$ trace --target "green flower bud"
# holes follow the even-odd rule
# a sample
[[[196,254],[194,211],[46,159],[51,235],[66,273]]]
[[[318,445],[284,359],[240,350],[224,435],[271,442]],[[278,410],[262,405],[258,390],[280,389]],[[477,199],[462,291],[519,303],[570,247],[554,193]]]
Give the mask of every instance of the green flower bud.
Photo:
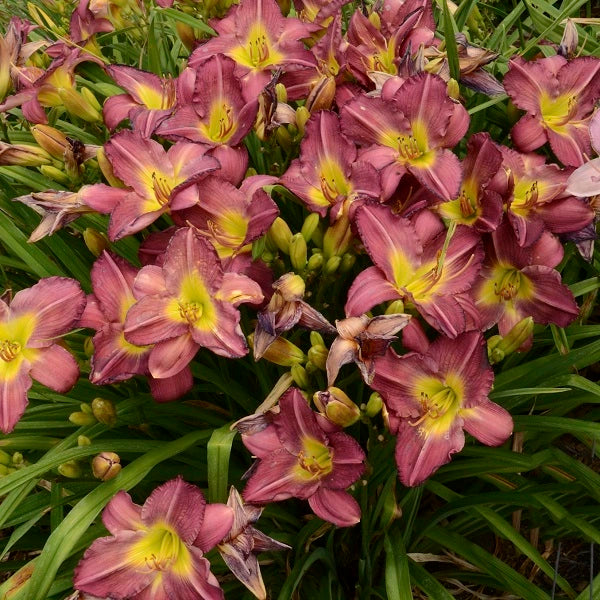
[[[43,165],[39,167],[40,172],[46,177],[64,185],[69,185],[71,182],[71,178],[63,171],[52,165]]]
[[[289,247],[291,264],[296,271],[301,271],[306,267],[307,261],[307,245],[302,233],[297,233],[292,236]]]
[[[328,354],[328,349],[324,346],[313,346],[308,350],[308,355],[309,361],[319,369],[324,371]]]
[[[86,357],[90,358],[94,353],[94,349],[93,338],[92,336],[89,336],[85,338],[84,343],[84,350]]]
[[[356,255],[349,253],[345,253],[341,259],[341,263],[339,269],[341,273],[346,273],[350,271],[354,266],[356,262]]]
[[[308,375],[305,368],[300,364],[294,364],[291,368],[291,373],[294,383],[301,389],[307,389],[309,386],[309,382]]]
[[[355,423],[360,418],[360,411],[357,405],[340,389],[336,387],[330,387],[325,391],[319,391],[314,394],[313,400],[318,410],[332,422],[342,427],[347,427]]]
[[[16,452],[12,454],[11,460],[13,465],[20,465],[24,464],[24,458],[21,452]]]
[[[296,124],[299,132],[302,137],[304,136],[305,126],[306,123],[310,117],[310,113],[304,105],[296,109]]]
[[[313,234],[319,225],[320,221],[320,215],[317,213],[310,213],[306,218],[302,226],[301,231],[302,235],[307,243],[311,240]]]
[[[391,302],[387,308],[385,312],[386,315],[397,314],[404,313],[404,308],[405,310],[404,304],[402,300],[396,300],[392,302]]]
[[[108,426],[114,426],[117,421],[117,412],[114,403],[110,400],[98,397],[92,401],[92,412],[97,421]]]
[[[303,363],[307,360],[304,352],[297,346],[285,338],[277,337],[268,347],[261,357],[270,362],[286,367],[290,367],[294,365]],[[254,332],[248,336],[248,342],[251,348],[253,348]]]
[[[320,270],[323,266],[324,260],[322,253],[318,252],[311,256],[308,260],[307,265],[307,270],[312,272],[316,272]]]
[[[327,261],[323,269],[323,273],[326,275],[331,275],[335,273],[338,269],[341,263],[341,256],[331,256]]]
[[[374,417],[381,411],[383,406],[383,402],[381,397],[379,393],[375,392],[370,395],[370,396],[365,409],[365,414],[370,418]]]
[[[6,452],[2,450],[0,450],[0,463],[1,465],[5,465],[7,466],[11,464],[11,456]]]
[[[310,341],[312,346],[325,346],[325,343],[323,338],[321,334],[317,331],[311,331],[310,334]]]
[[[281,217],[277,217],[271,226],[268,233],[269,236],[280,250],[286,254],[289,254],[290,244],[292,237],[292,233],[288,225]]]
[[[282,83],[277,83],[275,87],[275,91],[277,99],[278,102],[283,103],[287,103],[288,97],[287,93],[287,89],[285,87]]]
[[[77,439],[78,446],[87,446],[91,445],[92,441],[88,437],[83,435],[79,435]]]
[[[75,479],[81,477],[82,471],[80,464],[76,460],[71,460],[58,465],[58,472],[64,477]]]
[[[86,228],[83,232],[83,236],[86,246],[94,256],[98,257],[108,246],[108,240],[106,235],[92,228]]]
[[[93,415],[82,411],[80,412],[74,412],[69,415],[69,421],[74,424],[78,426],[85,426],[90,425],[96,423],[96,420]]]

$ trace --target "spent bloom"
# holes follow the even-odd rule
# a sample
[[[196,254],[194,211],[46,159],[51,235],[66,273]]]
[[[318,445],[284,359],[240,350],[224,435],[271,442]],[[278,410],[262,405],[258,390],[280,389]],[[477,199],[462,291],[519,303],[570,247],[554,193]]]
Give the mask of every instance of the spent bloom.
[[[581,166],[590,154],[589,119],[600,96],[600,59],[589,56],[568,60],[562,56],[556,55],[529,62],[519,57],[510,61],[510,68],[503,81],[506,91],[515,105],[526,113],[513,128],[511,135],[516,146],[524,152],[530,152],[538,148],[548,141],[556,157],[565,165]]]
[[[49,277],[41,280],[32,287],[17,292],[10,303],[0,299],[0,429],[5,433],[11,432],[27,406],[27,393],[30,387],[32,378],[53,390],[64,393],[71,389],[79,377],[79,368],[74,358],[63,346],[56,343],[57,339],[77,326],[85,305],[85,296],[76,280],[59,277]]]
[[[203,554],[216,545],[229,531],[233,521],[233,511],[224,504],[206,504],[202,491],[178,477],[156,488],[142,506],[134,503],[129,494],[123,491],[117,493],[103,511],[102,520],[111,535],[94,540],[75,570],[74,588],[98,597],[120,600],[168,600],[172,598],[191,600],[222,600],[224,596],[217,580],[210,570],[210,564]]]
[[[321,518],[342,527],[357,524],[360,519],[359,503],[345,490],[360,477],[364,470],[364,452],[356,441],[326,419],[312,411],[298,389],[293,388],[284,394],[279,403],[279,409],[238,423],[243,443],[258,458],[242,496],[247,502],[259,504],[284,500],[292,497],[307,499],[312,510]]]
[[[499,446],[511,435],[513,425],[510,413],[487,398],[493,381],[493,372],[487,360],[486,343],[480,332],[469,332],[461,335],[454,340],[441,336],[431,345],[424,355],[413,352],[399,357],[391,348],[384,357],[377,359],[372,387],[382,395],[389,414],[391,432],[397,434],[396,459],[400,479],[405,485],[412,486],[420,484],[442,465],[450,461],[451,455],[463,449],[465,440],[463,429],[486,445]]]

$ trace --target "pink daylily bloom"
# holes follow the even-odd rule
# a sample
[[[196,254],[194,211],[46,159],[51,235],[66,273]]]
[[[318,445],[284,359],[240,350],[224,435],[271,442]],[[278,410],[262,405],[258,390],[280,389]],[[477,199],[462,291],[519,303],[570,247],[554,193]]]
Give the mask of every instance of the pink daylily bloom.
[[[158,130],[158,134],[169,139],[184,139],[205,144],[211,147],[223,145],[237,146],[252,127],[258,110],[258,102],[256,97],[246,101],[243,96],[244,89],[239,79],[235,74],[236,65],[235,61],[218,53],[196,66],[196,76],[192,102],[184,104],[177,109],[173,116],[162,123]]]
[[[258,458],[242,496],[247,502],[261,504],[283,500],[294,497],[308,500],[311,508],[319,517],[341,527],[354,525],[360,521],[360,508],[355,499],[345,490],[359,478],[364,470],[364,452],[357,442],[326,419],[311,410],[298,389],[294,388],[285,393],[280,400],[278,410],[254,417],[249,421],[238,423],[244,445]]]
[[[33,379],[58,392],[65,393],[75,385],[79,375],[79,369],[76,360],[63,346],[56,343],[57,339],[76,327],[85,306],[85,296],[76,280],[59,277],[49,277],[41,280],[32,287],[19,291],[9,304],[0,299],[0,429],[5,433],[12,431],[27,406],[27,393]]]
[[[186,203],[186,198],[181,196],[172,201],[173,217],[176,224],[191,225],[211,242],[222,259],[246,252],[250,252],[252,242],[264,234],[279,214],[279,210],[276,204],[264,190],[262,186],[274,183],[277,179],[266,176],[257,175],[245,178],[239,189],[227,181],[217,176],[209,176],[198,185],[197,203],[192,206]]]
[[[233,510],[224,504],[206,504],[202,491],[178,477],[156,488],[142,506],[134,503],[128,493],[119,491],[107,505],[102,514],[103,523],[111,535],[94,540],[75,569],[74,588],[101,598],[136,600],[169,600],[174,598],[190,600],[223,600],[224,596],[217,580],[210,570],[210,563],[203,555],[227,535],[233,522]]]
[[[469,314],[472,303],[467,294],[481,266],[483,255],[479,234],[464,226],[458,226],[447,247],[445,256],[440,255],[446,238],[446,232],[434,215],[428,214],[434,223],[423,226],[424,221],[412,223],[407,219],[395,215],[384,205],[364,205],[356,210],[355,223],[362,241],[375,266],[367,268],[357,276],[349,291],[345,311],[348,316],[360,316],[376,305],[386,301],[400,299],[416,308],[428,323],[446,335],[454,337],[468,329],[471,324]]]
[[[375,361],[376,357],[381,356],[386,352],[392,342],[398,338],[394,335],[407,326],[411,318],[410,315],[399,313],[370,318],[366,315],[337,320],[335,324],[338,334],[332,344],[327,357],[326,366],[328,386],[332,386],[342,366],[352,361],[357,364],[366,383],[371,384],[374,375]]]
[[[292,548],[289,546],[269,537],[254,527],[263,511],[263,507],[244,503],[236,488],[232,486],[230,490],[227,506],[232,509],[234,517],[231,529],[225,538],[217,545],[217,549],[228,567],[236,577],[240,581],[259,599],[266,600],[267,594],[262,577],[257,556],[260,552],[288,550]]]
[[[314,66],[315,60],[312,54],[306,50],[300,40],[310,36],[310,30],[304,23],[292,17],[284,17],[275,0],[242,0],[238,5],[234,5],[223,19],[209,21],[219,35],[199,46],[190,57],[189,66],[195,68],[211,56],[221,53],[233,59],[237,63],[236,75],[242,79],[244,87],[244,94],[247,99],[255,98],[271,79],[271,71],[279,67],[290,69]]]
[[[154,74],[128,66],[120,65],[108,65],[106,70],[116,83],[128,93],[110,96],[105,102],[103,108],[103,114],[106,126],[111,130],[115,129],[119,123],[125,119],[129,118],[135,130],[139,131],[143,137],[150,137],[162,121],[171,114],[176,102],[176,85],[174,80],[170,78],[161,78]]]
[[[233,358],[247,355],[248,348],[239,324],[240,316],[237,306],[242,303],[259,304],[264,299],[259,285],[244,275],[232,272],[224,272],[217,254],[211,244],[191,228],[180,228],[173,236],[166,251],[162,266],[149,265],[141,269],[135,280],[134,289],[138,302],[129,309],[125,321],[125,339],[130,343],[137,345],[155,344],[149,357],[149,370],[154,378],[163,379],[179,373],[192,359],[200,347],[206,347],[217,354]]]
[[[124,323],[128,311],[136,302],[133,292],[134,280],[139,271],[122,258],[110,254],[105,251],[94,264],[91,273],[93,292],[88,298],[86,307],[79,325],[95,329],[96,333],[93,338],[94,352],[91,361],[90,381],[96,385],[103,385],[128,379],[135,375],[147,375],[151,345],[139,346],[129,343],[124,336]],[[159,380],[150,377],[149,383],[153,397],[160,402],[175,400],[191,389],[194,381],[188,366],[170,378]]]
[[[571,194],[578,197],[590,197],[600,195],[600,111],[596,111],[589,124],[589,128],[592,147],[598,157],[585,163],[574,171],[569,177],[567,184],[567,193]]]
[[[312,330],[324,331],[331,333],[335,331],[323,315],[303,300],[305,289],[305,283],[301,277],[292,273],[287,273],[272,284],[274,292],[266,308],[258,313],[258,317],[253,344],[253,351],[255,360],[259,360],[264,354],[270,345],[283,333],[291,329],[297,324]]]
[[[338,14],[342,7],[350,2],[350,0],[294,0],[293,3],[297,13],[301,20],[308,22],[317,24],[323,27],[327,27],[333,17]]]
[[[354,144],[341,133],[339,119],[335,113],[322,110],[313,115],[306,124],[305,134],[300,147],[300,158],[293,160],[280,181],[295,194],[303,200],[309,210],[325,216],[331,206],[333,219],[342,207],[358,199],[378,199],[382,193],[379,183],[379,175],[375,168],[366,162],[357,162],[358,153]]]
[[[504,409],[487,398],[493,381],[493,372],[488,363],[485,340],[479,332],[464,333],[454,340],[441,336],[431,344],[424,356],[413,352],[399,357],[392,349],[384,357],[377,359],[372,387],[382,395],[389,414],[392,433],[397,434],[396,459],[400,479],[405,486],[418,486],[442,465],[450,461],[452,455],[464,448],[464,429],[485,445],[496,446],[503,444],[512,432],[513,424],[511,415]]]
[[[201,145],[184,142],[175,143],[167,152],[158,142],[143,137],[137,132],[121,131],[110,139],[105,146],[105,151],[115,174],[129,187],[122,189],[114,189],[111,194],[107,194],[106,186],[99,184],[90,187],[86,190],[85,203],[99,212],[111,214],[108,230],[109,239],[113,241],[139,231],[151,224],[163,214],[169,211],[171,202],[176,198],[186,197],[192,205],[195,201],[197,192],[193,183],[220,166],[218,161],[212,157],[205,155],[205,148]]]
[[[534,151],[548,141],[555,155],[563,164],[576,167],[582,165],[590,154],[589,119],[600,96],[600,59],[589,56],[569,60],[559,55],[528,62],[519,57],[510,61],[510,68],[503,81],[504,87],[516,106],[527,112],[514,127],[511,134],[516,146],[524,152]]]
[[[495,191],[489,188],[490,183],[502,165],[502,155],[488,133],[478,133],[471,137],[467,146],[467,155],[463,162],[464,177],[458,198],[437,204],[435,209],[441,217],[471,227],[480,232],[494,231],[502,219],[503,211],[502,197]]]
[[[468,128],[469,118],[464,107],[448,97],[446,83],[437,76],[423,73],[410,78],[399,86],[397,80],[389,80],[382,88],[381,97],[360,96],[346,103],[341,110],[342,131],[348,137],[365,146],[360,159],[370,162],[378,169],[386,168],[391,174],[393,188],[404,173],[408,172],[433,193],[443,199],[449,200],[458,197],[462,176],[460,161],[449,149],[455,146],[464,136]]]
[[[591,223],[594,217],[594,212],[587,202],[569,195],[566,190],[570,169],[562,169],[555,165],[546,165],[544,157],[536,154],[522,154],[503,146],[499,146],[503,159],[503,168],[489,185],[490,189],[498,192],[503,196],[509,221],[515,233],[519,245],[525,247],[537,241],[544,230],[559,234],[571,233],[580,230]]]
[[[560,242],[546,231],[533,246],[522,248],[517,244],[512,229],[505,220],[498,229],[491,234],[491,239],[486,248],[486,259],[478,280],[473,287],[473,294],[477,307],[481,314],[482,330],[488,329],[498,322],[500,334],[505,336],[514,325],[526,317],[531,316],[535,322],[545,324],[552,323],[564,328],[578,316],[578,308],[572,293],[561,281],[561,276],[554,268],[562,260],[563,252]]]

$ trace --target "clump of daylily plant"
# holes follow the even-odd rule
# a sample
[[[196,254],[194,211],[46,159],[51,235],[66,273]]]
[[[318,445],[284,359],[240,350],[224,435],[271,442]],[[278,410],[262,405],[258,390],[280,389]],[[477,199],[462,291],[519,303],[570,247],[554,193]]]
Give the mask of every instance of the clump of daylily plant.
[[[488,132],[475,131],[451,70],[452,53],[436,36],[432,5],[426,0],[383,0],[348,17],[344,1],[294,0],[295,12],[276,0],[203,3],[215,36],[195,40],[191,25],[176,29],[191,53],[171,72],[153,73],[133,65],[113,64],[99,34],[134,26],[143,5],[82,0],[73,11],[65,39],[40,41],[35,24],[14,17],[0,43],[0,111],[9,119],[23,119],[35,142],[0,141],[0,164],[37,170],[58,185],[15,198],[43,216],[30,241],[37,241],[89,214],[106,228],[84,238],[95,255],[87,298],[77,281],[54,276],[0,299],[0,430],[10,433],[25,411],[31,379],[64,394],[76,383],[80,370],[63,337],[80,327],[87,336],[89,382],[104,386],[142,377],[157,402],[195,398],[195,359],[241,361],[252,370],[261,359],[279,366],[282,378],[260,383],[274,388],[263,405],[259,386],[248,391],[257,408],[232,426],[253,458],[241,495],[232,487],[228,504],[207,504],[200,489],[178,477],[156,488],[140,507],[122,490],[105,506],[101,519],[110,535],[94,540],[75,569],[74,587],[84,593],[104,599],[216,599],[225,597],[206,555],[214,546],[233,573],[258,599],[267,597],[256,554],[290,548],[254,528],[266,505],[294,498],[307,501],[314,515],[337,527],[351,527],[362,519],[355,489],[373,471],[362,430],[382,425],[395,440],[395,460],[402,485],[419,486],[473,440],[492,447],[505,444],[514,429],[510,412],[488,398],[495,378],[491,363],[533,347],[534,324],[566,327],[579,316],[579,306],[559,273],[565,239],[574,241],[590,261],[600,196],[600,128],[600,58],[574,57],[568,48],[543,58],[510,60],[502,85],[486,67],[497,55],[456,36],[460,81],[478,92],[496,96],[504,90],[522,114],[510,132],[510,146],[497,143]],[[74,140],[62,119],[86,123],[102,138],[102,146]],[[103,85],[85,87],[85,74],[102,69]],[[378,411],[366,400],[377,391]],[[127,248],[138,249],[138,263]]]

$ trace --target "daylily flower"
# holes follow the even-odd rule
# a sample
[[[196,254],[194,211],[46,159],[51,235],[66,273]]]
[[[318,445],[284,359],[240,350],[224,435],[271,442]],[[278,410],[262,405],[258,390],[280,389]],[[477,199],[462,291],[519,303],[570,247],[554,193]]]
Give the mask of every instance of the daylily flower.
[[[258,108],[258,102],[256,96],[246,101],[243,95],[244,89],[239,79],[234,73],[236,66],[235,61],[221,54],[217,54],[196,65],[196,73],[195,86],[191,103],[187,103],[178,108],[173,116],[162,123],[157,133],[169,139],[184,139],[205,144],[210,147],[224,145],[237,146],[252,127]]]
[[[384,189],[394,189],[399,178],[408,171],[424,186],[444,200],[457,198],[462,178],[462,170],[458,158],[448,149],[456,145],[465,134],[469,123],[469,118],[464,107],[448,98],[446,83],[438,76],[422,73],[408,79],[398,87],[399,81],[392,79],[385,83],[379,97],[360,96],[342,106],[341,115],[342,130],[345,135],[366,147],[360,155],[361,159],[370,162],[378,169],[389,168],[391,183],[384,183]]]
[[[389,414],[391,432],[397,434],[396,459],[400,479],[405,486],[418,486],[442,465],[450,461],[452,455],[462,449],[465,441],[463,429],[486,445],[497,446],[503,444],[512,432],[513,425],[511,416],[506,410],[488,399],[494,375],[487,359],[486,343],[479,331],[462,334],[454,340],[441,336],[432,343],[424,356],[413,352],[399,357],[391,348],[384,357],[377,359],[372,387],[382,395]]]
[[[73,356],[63,347],[54,341],[76,327],[85,305],[85,296],[77,282],[71,279],[56,277],[41,279],[32,287],[17,292],[9,305],[0,299],[0,429],[5,433],[12,431],[27,406],[27,393],[30,387],[32,378],[55,391],[65,393],[73,387],[79,377],[79,368]]]
[[[354,525],[360,521],[360,509],[358,503],[345,490],[359,478],[364,470],[364,452],[356,441],[337,427],[310,409],[306,401],[297,388],[291,388],[280,398],[277,412],[273,410],[238,424],[244,445],[258,458],[242,496],[247,502],[261,504],[288,499],[294,497],[308,500],[311,508],[319,517],[341,527]]]
[[[567,182],[567,193],[571,194],[578,197],[590,197],[600,195],[600,111],[596,111],[589,124],[590,137],[592,147],[598,157],[585,163],[571,174]]]
[[[349,291],[345,311],[348,316],[360,316],[379,303],[390,300],[402,299],[407,305],[413,305],[429,324],[450,337],[455,337],[469,328],[472,302],[467,294],[481,266],[483,254],[479,235],[470,228],[458,226],[448,244],[444,255],[443,249],[447,235],[446,231],[432,214],[424,220],[417,220],[413,223],[407,219],[392,214],[387,206],[370,204],[359,207],[356,212],[355,223],[362,241],[375,266],[367,268],[358,275]]]
[[[405,314],[399,313],[370,318],[366,315],[337,320],[335,324],[338,334],[329,351],[326,364],[328,386],[332,386],[342,365],[354,361],[359,368],[366,383],[370,384],[374,376],[375,358],[384,355],[392,342],[397,339],[396,334],[407,325],[411,317]]]
[[[115,175],[123,181],[127,188],[111,188],[103,184],[97,184],[88,188],[85,195],[85,203],[99,212],[111,214],[108,230],[109,239],[114,241],[143,229],[169,210],[171,202],[180,196],[191,197],[190,204],[195,203],[196,189],[192,183],[199,180],[206,174],[218,168],[219,164],[217,160],[205,155],[205,148],[197,144],[183,142],[175,143],[167,152],[158,142],[143,137],[137,132],[121,131],[110,139],[104,148]]]
[[[139,301],[127,311],[125,322],[125,340],[136,345],[156,344],[149,355],[149,370],[154,378],[163,379],[179,373],[192,359],[200,347],[206,347],[217,354],[231,358],[244,356],[248,351],[246,341],[239,325],[240,314],[236,307],[243,303],[259,304],[264,298],[258,284],[244,275],[231,272],[224,272],[217,254],[211,244],[191,228],[181,228],[174,234],[166,251],[162,266],[149,265],[141,269],[135,280],[134,292]]]
[[[176,224],[193,226],[212,243],[222,260],[245,252],[251,252],[251,243],[267,231],[279,213],[277,205],[264,190],[263,186],[278,181],[273,177],[257,175],[245,178],[239,189],[227,181],[215,176],[209,176],[198,185],[197,203],[191,207],[181,195],[172,202],[173,217]]]
[[[300,276],[288,272],[272,284],[274,292],[266,308],[259,313],[253,343],[254,360],[259,360],[271,344],[283,333],[298,324],[311,330],[333,332],[334,330],[325,317],[309,304],[303,300],[305,289],[305,282]]]
[[[282,183],[303,200],[309,210],[319,213],[323,218],[331,206],[333,221],[341,208],[356,199],[378,199],[381,194],[379,175],[375,168],[366,162],[357,162],[357,150],[354,144],[341,133],[339,119],[335,113],[328,111],[319,111],[309,119],[305,127],[305,135],[300,146],[300,157],[293,160],[281,179]]]
[[[89,8],[89,0],[80,0],[77,6],[71,14],[69,32],[69,41],[80,47],[84,47],[87,51],[99,55],[100,51],[92,37],[97,33],[114,31],[114,27],[110,21],[106,19],[97,17]],[[66,42],[57,42],[61,44]]]
[[[32,42],[27,42],[28,34],[38,27],[27,20],[16,17],[12,17],[7,26],[4,36],[0,35],[0,101],[4,98],[11,89],[18,90],[20,86],[20,73],[30,56],[49,42],[43,40]]]
[[[560,242],[546,231],[540,238],[537,243],[527,248],[520,248],[511,228],[505,220],[491,236],[491,241],[486,248],[486,258],[477,283],[473,287],[473,295],[481,316],[482,330],[487,329],[498,323],[500,335],[505,336],[514,325],[526,317],[532,316],[535,322],[545,324],[552,323],[564,328],[578,316],[578,307],[570,290],[562,283],[560,275],[554,268],[562,260],[563,252]]]
[[[561,169],[556,165],[547,165],[543,156],[535,154],[521,154],[504,146],[500,146],[503,158],[503,168],[489,185],[489,189],[496,191],[504,198],[508,218],[517,238],[518,244],[525,247],[535,242],[545,229],[558,234],[563,234],[578,231],[591,223],[594,217],[594,213],[589,204],[578,198],[571,196],[566,192],[567,180],[571,172],[567,169]]]
[[[329,27],[331,18],[338,14],[342,7],[350,2],[350,0],[294,0],[293,3],[297,14],[302,21],[318,24],[322,27]]]
[[[497,192],[487,187],[502,165],[502,155],[488,133],[478,133],[471,137],[467,146],[467,155],[463,162],[464,177],[458,198],[435,205],[435,209],[441,217],[471,227],[480,232],[486,232],[493,231],[501,221],[503,212],[502,198]]]
[[[128,342],[124,336],[124,325],[127,312],[136,302],[133,292],[134,280],[139,271],[122,258],[110,254],[105,251],[94,264],[91,271],[93,294],[88,296],[86,308],[81,319],[80,326],[89,327],[96,330],[93,340],[94,352],[91,361],[90,381],[97,386],[128,379],[137,374],[148,375],[148,362],[152,346],[137,346]],[[159,380],[149,377],[149,383],[153,397],[158,401],[170,401],[178,398],[191,389],[193,381],[190,369],[186,367],[172,377]]]
[[[49,122],[43,107],[65,107],[67,111],[77,117],[89,122],[95,122],[101,119],[98,109],[76,89],[74,68],[81,62],[95,60],[92,54],[86,53],[79,53],[79,49],[70,50],[69,54],[54,61],[50,67],[45,71],[33,68],[26,73],[23,69],[20,75],[20,81],[27,79],[27,84],[15,94],[6,98],[4,103],[0,104],[0,113],[21,105],[24,118],[33,123],[45,123]]]
[[[176,82],[171,78],[161,78],[154,74],[128,66],[120,65],[110,65],[106,67],[108,73],[120,87],[126,90],[127,94],[119,94],[109,97],[105,102],[103,108],[103,115],[106,126],[111,130],[115,129],[119,123],[129,117],[134,129],[144,137],[150,137],[162,121],[171,114],[176,102]]]
[[[233,523],[230,531],[217,546],[219,553],[228,567],[236,577],[240,581],[260,600],[266,600],[267,596],[257,557],[260,552],[290,550],[290,546],[283,544],[259,531],[254,526],[263,511],[263,507],[244,503],[236,488],[231,486],[227,505],[233,512]]]
[[[514,143],[521,151],[528,152],[535,150],[548,141],[556,157],[565,165],[581,166],[590,154],[589,119],[600,96],[600,59],[589,56],[568,60],[559,55],[528,62],[519,57],[510,61],[510,67],[503,81],[506,91],[516,106],[527,112],[513,128],[511,133]]]
[[[271,71],[278,67],[289,69],[314,66],[315,62],[313,55],[305,49],[300,40],[309,37],[311,31],[304,23],[292,17],[284,17],[275,0],[241,0],[240,4],[232,7],[224,19],[210,21],[211,26],[217,31],[218,35],[197,48],[190,57],[188,66],[196,68],[208,58],[220,53],[230,57],[237,63],[236,75],[242,79],[245,99],[256,98],[271,78]]]
[[[372,82],[382,77],[400,75],[398,67],[405,50],[433,40],[433,27],[428,18],[431,12],[427,2],[409,0],[403,3],[385,2],[380,13],[373,12],[370,19],[360,11],[354,11],[348,26],[347,36],[349,44],[346,53],[348,69],[364,87],[372,87]]]
[[[202,491],[178,477],[156,488],[142,506],[135,504],[126,492],[120,491],[111,500],[102,513],[102,520],[111,535],[95,540],[87,550],[75,570],[74,588],[98,597],[128,600],[169,600],[174,598],[190,600],[222,600],[224,596],[217,580],[210,570],[210,563],[203,555],[226,535],[233,523],[233,510],[222,504],[206,504]]]

